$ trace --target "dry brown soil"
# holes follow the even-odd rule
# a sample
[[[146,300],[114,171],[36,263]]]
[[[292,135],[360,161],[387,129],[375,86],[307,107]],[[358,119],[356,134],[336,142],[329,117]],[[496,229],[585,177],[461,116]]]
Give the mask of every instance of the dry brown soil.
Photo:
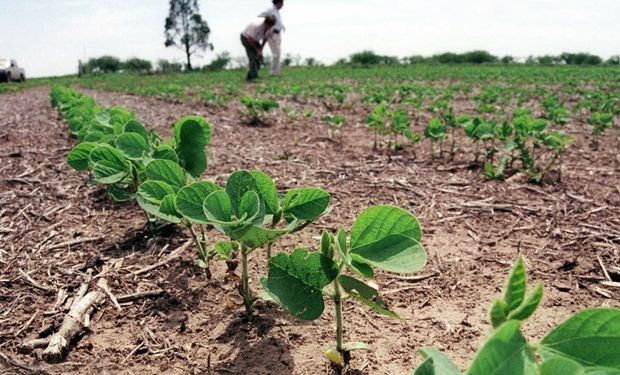
[[[464,369],[489,331],[488,306],[500,293],[506,275],[518,254],[525,255],[532,281],[545,283],[546,296],[540,309],[525,326],[525,333],[535,341],[576,310],[598,306],[620,306],[620,289],[603,286],[605,266],[613,280],[620,281],[620,174],[614,137],[609,133],[596,152],[591,149],[587,126],[579,118],[567,128],[579,138],[566,157],[561,183],[555,177],[543,185],[534,185],[518,177],[505,182],[487,181],[472,163],[472,153],[461,151],[455,160],[431,160],[426,141],[411,149],[390,157],[372,150],[371,137],[363,126],[365,108],[343,109],[350,123],[340,144],[327,137],[327,126],[316,120],[287,120],[281,113],[271,118],[271,128],[245,127],[235,103],[225,108],[169,102],[114,93],[86,91],[102,105],[124,105],[161,136],[170,136],[173,123],[184,114],[204,115],[214,127],[207,178],[222,183],[233,170],[259,168],[272,175],[282,190],[298,186],[319,186],[332,193],[333,211],[299,235],[287,237],[276,245],[276,251],[288,251],[298,246],[316,247],[322,229],[349,228],[363,208],[375,204],[396,204],[413,212],[421,221],[429,262],[420,280],[380,273],[377,281],[387,302],[403,320],[383,318],[353,302],[345,304],[346,340],[368,342],[372,351],[354,353],[349,374],[408,374],[420,360],[415,351],[430,345],[445,351]],[[143,230],[145,219],[134,203],[112,203],[101,188],[87,185],[87,177],[70,169],[63,159],[77,141],[68,135],[67,126],[49,103],[48,86],[1,96],[0,107],[0,374],[30,373],[36,368],[51,374],[330,374],[330,369],[321,352],[334,342],[333,306],[328,303],[325,316],[314,322],[301,322],[271,303],[257,302],[258,321],[253,325],[242,321],[242,307],[230,306],[235,282],[224,278],[225,264],[216,264],[212,281],[193,265],[196,250],[186,251],[181,258],[145,274],[133,276],[131,272],[156,263],[189,238],[182,230],[153,237]],[[165,291],[162,297],[123,304],[121,312],[107,299],[97,307],[88,331],[74,343],[64,363],[48,364],[40,359],[41,353],[19,354],[19,344],[47,333],[63,319],[65,303],[54,310],[59,289],[72,296],[84,280],[88,267],[97,274],[105,265],[117,265],[106,275],[111,292],[116,296],[157,289]],[[251,255],[251,285],[258,293],[260,277],[266,273],[264,252]],[[288,103],[301,113],[313,104]],[[456,110],[471,110],[474,104],[462,100]],[[414,126],[421,131],[423,116],[418,117]],[[458,146],[467,151],[471,146],[463,140]]]

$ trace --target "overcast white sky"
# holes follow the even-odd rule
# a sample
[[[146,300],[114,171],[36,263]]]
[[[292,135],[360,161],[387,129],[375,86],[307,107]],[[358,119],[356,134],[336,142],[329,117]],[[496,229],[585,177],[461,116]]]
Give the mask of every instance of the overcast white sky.
[[[497,55],[510,54],[521,58],[531,54],[558,54],[565,51],[575,52],[586,51],[606,57],[620,53],[620,0],[327,0],[286,0],[282,14],[287,30],[283,38],[283,51],[329,63],[363,49],[372,49],[379,53],[401,56],[417,54],[427,55],[448,51],[462,52],[474,49],[485,49]],[[136,56],[154,61],[160,58],[184,60],[181,50],[164,47],[163,27],[168,8],[168,0],[0,0],[0,57],[12,57],[25,67],[29,76],[45,76],[75,73],[78,59],[108,54],[125,58]],[[271,0],[200,0],[201,12],[210,25],[215,51],[196,61],[197,65],[205,64],[216,52],[230,51],[234,57],[244,55],[238,36],[246,24],[271,4]]]

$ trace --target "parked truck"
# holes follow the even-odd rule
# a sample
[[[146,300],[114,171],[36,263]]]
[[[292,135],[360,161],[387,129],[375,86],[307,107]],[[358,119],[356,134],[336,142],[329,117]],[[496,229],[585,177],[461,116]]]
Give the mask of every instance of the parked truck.
[[[0,82],[9,82],[14,81],[25,82],[26,78],[25,71],[23,68],[20,68],[15,60],[4,58],[0,58]]]

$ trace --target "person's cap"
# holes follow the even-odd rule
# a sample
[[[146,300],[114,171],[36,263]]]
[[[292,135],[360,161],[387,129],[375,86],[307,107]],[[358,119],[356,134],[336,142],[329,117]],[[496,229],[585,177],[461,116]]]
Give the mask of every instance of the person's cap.
[[[273,4],[277,4],[282,3],[285,1],[283,0],[272,0]]]

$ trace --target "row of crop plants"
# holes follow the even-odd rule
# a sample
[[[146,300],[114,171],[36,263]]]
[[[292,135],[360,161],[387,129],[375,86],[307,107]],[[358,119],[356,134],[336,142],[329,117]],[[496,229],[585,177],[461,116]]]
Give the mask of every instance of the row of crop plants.
[[[377,270],[398,273],[416,273],[426,265],[426,254],[420,243],[422,235],[420,224],[412,214],[398,207],[383,205],[364,209],[350,230],[324,231],[316,250],[299,248],[291,252],[272,253],[272,245],[283,236],[292,236],[329,212],[330,194],[318,188],[295,188],[281,195],[272,179],[263,172],[242,170],[231,173],[224,187],[200,178],[207,168],[207,147],[210,142],[210,126],[205,119],[194,116],[184,117],[175,124],[173,137],[166,141],[147,129],[128,111],[122,108],[101,108],[91,99],[70,88],[54,86],[51,93],[52,103],[68,122],[70,131],[81,141],[68,155],[67,161],[75,170],[88,172],[92,182],[106,187],[111,198],[118,201],[136,201],[145,213],[149,225],[179,225],[188,228],[199,254],[198,266],[203,267],[210,278],[210,260],[240,258],[242,267],[240,295],[243,299],[248,322],[254,321],[253,304],[256,298],[250,287],[248,271],[248,254],[259,249],[266,249],[269,273],[259,281],[268,296],[290,313],[304,320],[319,319],[325,308],[325,299],[331,300],[335,309],[336,345],[324,352],[338,372],[349,365],[351,351],[369,349],[365,343],[346,343],[342,303],[357,301],[386,316],[398,318],[389,308],[371,282]],[[478,352],[467,373],[474,375],[505,374],[583,374],[620,374],[620,311],[616,309],[593,309],[577,314],[554,330],[538,345],[529,344],[520,331],[521,322],[532,315],[543,297],[542,286],[537,286],[528,294],[524,261],[520,258],[510,276],[505,296],[494,304],[490,314],[494,332]],[[446,356],[433,349],[421,349],[425,361],[413,374],[453,375],[461,373]],[[218,231],[229,239],[213,243],[208,236],[209,231]]]

